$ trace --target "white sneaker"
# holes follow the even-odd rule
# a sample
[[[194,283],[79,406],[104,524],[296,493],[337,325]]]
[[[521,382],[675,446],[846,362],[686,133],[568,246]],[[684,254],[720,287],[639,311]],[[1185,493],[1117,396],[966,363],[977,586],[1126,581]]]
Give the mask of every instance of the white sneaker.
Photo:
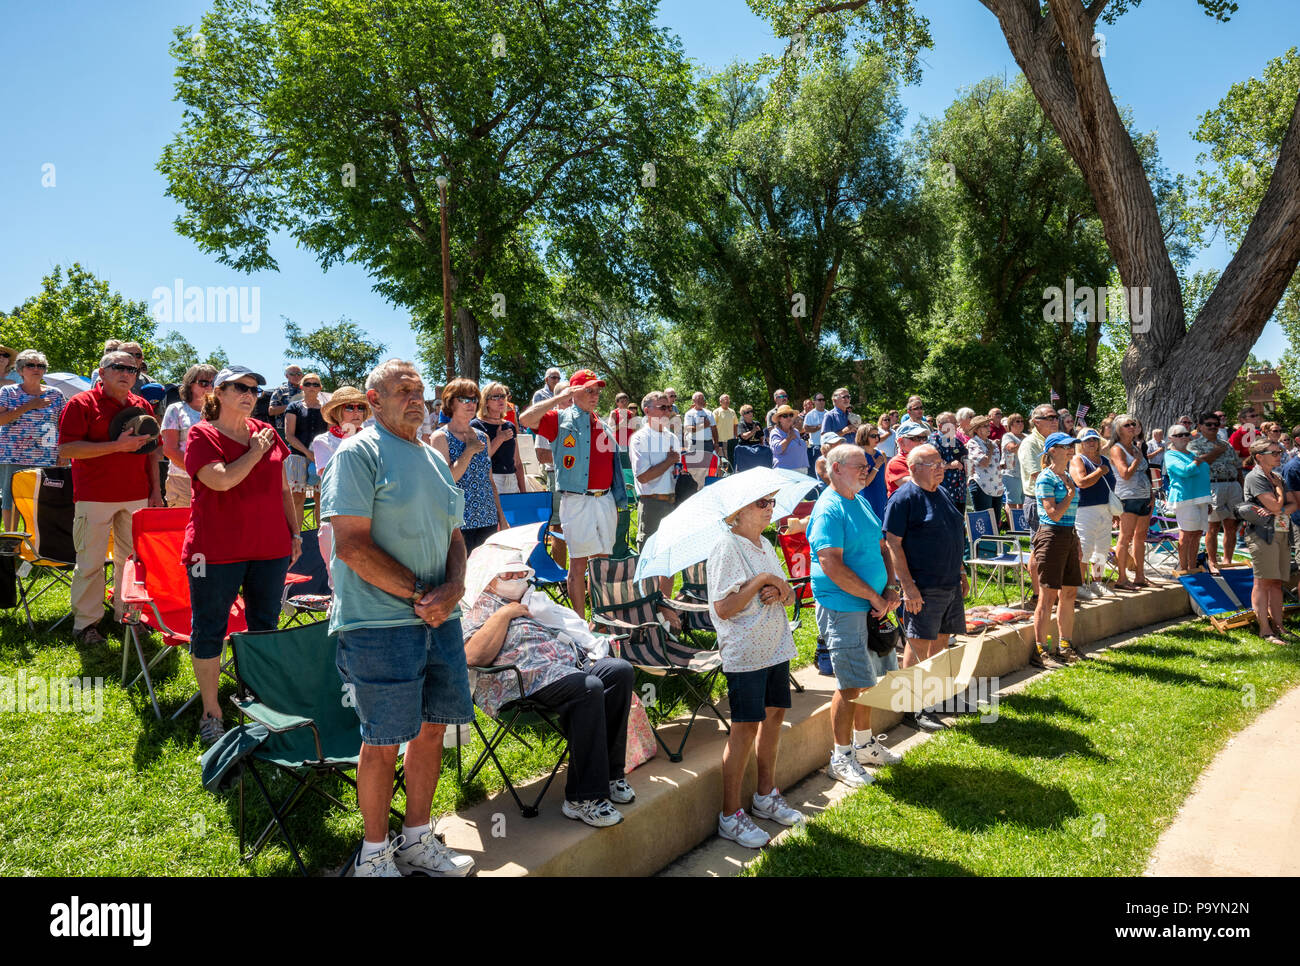
[[[1094,592],[1090,590],[1087,584],[1079,585],[1076,591],[1076,597],[1080,600],[1088,601],[1096,599],[1096,596]]]
[[[465,877],[472,871],[475,864],[472,857],[458,853],[443,844],[431,828],[415,842],[396,851],[394,862],[401,875],[417,875],[435,877]]]
[[[1114,592],[1100,582],[1094,581],[1088,585],[1096,597],[1102,598],[1115,596]]]
[[[351,873],[353,877],[402,877],[402,873],[398,869],[394,860],[394,854],[404,842],[404,837],[399,835],[390,840],[387,846],[381,851],[373,854],[366,860],[354,863]]]
[[[612,805],[608,799],[599,799],[576,802],[564,801],[562,811],[565,816],[572,819],[581,820],[590,826],[599,828],[613,826],[624,820],[622,814]]]
[[[859,745],[855,743],[854,747],[857,761],[863,765],[880,766],[896,764],[902,760],[902,756],[885,746],[882,740],[883,736],[872,736],[865,744]]]
[[[774,787],[768,796],[761,796],[755,793],[752,799],[751,811],[756,817],[772,820],[786,826],[793,826],[804,821],[803,814],[788,804],[778,790]]]
[[[867,773],[854,754],[841,755],[833,752],[828,769],[829,776],[852,787],[863,787],[870,784],[874,781],[874,777]]]
[[[742,808],[730,816],[719,814],[718,825],[718,835],[723,838],[734,841],[747,848],[758,849],[771,842],[768,833],[756,826]]]
[[[611,802],[618,804],[625,804],[633,802],[636,796],[634,791],[624,778],[609,782],[609,798]]]

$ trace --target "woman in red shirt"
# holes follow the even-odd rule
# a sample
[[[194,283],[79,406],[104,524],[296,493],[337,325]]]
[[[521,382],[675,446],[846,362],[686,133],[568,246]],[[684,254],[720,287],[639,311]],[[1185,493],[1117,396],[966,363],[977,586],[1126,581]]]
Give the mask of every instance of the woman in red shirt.
[[[203,421],[190,428],[185,449],[185,468],[193,482],[191,512],[182,551],[191,593],[191,656],[204,708],[199,731],[205,744],[215,742],[224,732],[218,700],[220,661],[231,608],[242,589],[248,628],[253,631],[277,629],[285,574],[301,552],[301,536],[296,527],[296,510],[283,468],[290,451],[271,425],[249,417],[266,379],[243,366],[232,366],[218,373],[202,407]]]

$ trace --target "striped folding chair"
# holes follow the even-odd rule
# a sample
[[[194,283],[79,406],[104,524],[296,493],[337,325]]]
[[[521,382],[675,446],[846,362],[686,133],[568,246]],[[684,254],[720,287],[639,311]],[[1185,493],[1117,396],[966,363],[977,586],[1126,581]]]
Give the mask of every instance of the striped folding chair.
[[[698,648],[677,638],[661,621],[656,611],[658,606],[680,607],[684,602],[670,602],[659,592],[656,580],[634,580],[638,557],[632,556],[623,559],[593,558],[588,560],[588,582],[592,604],[592,619],[616,633],[629,635],[621,647],[621,656],[645,674],[680,678],[692,713],[677,750],[670,749],[656,730],[656,739],[673,762],[682,761],[682,752],[699,711],[707,705],[729,731],[729,724],[712,699],[712,686],[721,669],[721,657],[716,649]],[[684,607],[684,613],[698,607]]]

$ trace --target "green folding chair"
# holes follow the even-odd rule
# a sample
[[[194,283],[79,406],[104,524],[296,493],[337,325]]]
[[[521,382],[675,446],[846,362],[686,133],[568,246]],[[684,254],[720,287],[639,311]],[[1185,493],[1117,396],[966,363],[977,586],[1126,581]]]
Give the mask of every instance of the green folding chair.
[[[325,621],[273,631],[235,633],[230,638],[238,694],[232,698],[242,721],[204,756],[204,785],[215,791],[230,784],[208,774],[208,758],[224,745],[238,749],[222,763],[224,772],[238,765],[238,805],[241,860],[249,861],[261,851],[274,831],[279,830],[302,875],[308,874],[286,820],[309,792],[344,809],[350,808],[325,788],[325,780],[335,775],[356,788],[352,773],[357,766],[361,748],[360,722],[349,689],[342,683],[335,663],[336,645]],[[244,777],[252,778],[272,816],[246,851]],[[267,766],[292,780],[293,788],[285,799],[277,804],[258,766]],[[399,767],[394,793],[403,786],[402,773]],[[404,814],[392,807],[392,814],[400,820]]]

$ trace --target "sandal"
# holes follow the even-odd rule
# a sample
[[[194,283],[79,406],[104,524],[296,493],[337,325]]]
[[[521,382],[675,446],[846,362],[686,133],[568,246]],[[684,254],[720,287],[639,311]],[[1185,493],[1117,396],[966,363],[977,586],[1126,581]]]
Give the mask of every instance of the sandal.
[[[1139,588],[1133,583],[1126,581],[1116,581],[1112,586],[1114,590],[1127,591],[1133,591]]]
[[[1264,637],[1265,641],[1276,646],[1281,646],[1283,647],[1290,646],[1291,643],[1275,635],[1269,635]]]

